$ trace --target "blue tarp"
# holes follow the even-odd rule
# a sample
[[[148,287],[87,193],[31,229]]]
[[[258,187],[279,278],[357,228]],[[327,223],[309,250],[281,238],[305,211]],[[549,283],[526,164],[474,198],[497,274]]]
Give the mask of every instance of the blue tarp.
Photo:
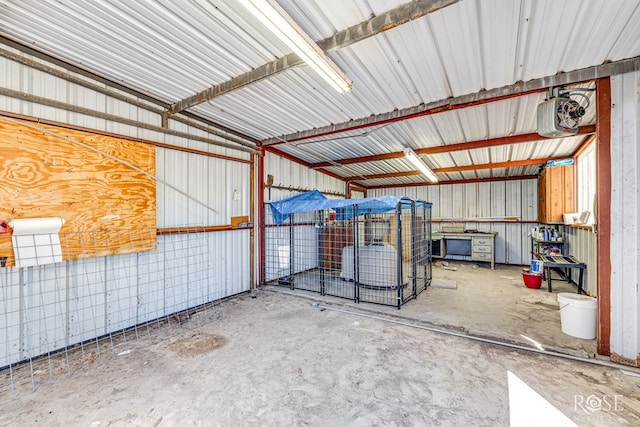
[[[314,190],[300,194],[275,202],[270,202],[273,217],[276,224],[279,225],[283,223],[288,218],[291,213],[308,211],[322,209],[314,207],[317,203],[327,200],[326,196],[325,196],[317,190]]]
[[[365,214],[386,212],[395,209],[401,201],[406,202],[401,205],[402,208],[409,208],[412,200],[407,197],[387,196],[383,196],[371,198],[347,199],[328,199],[321,193],[317,189],[309,192],[304,193],[276,202],[271,202],[271,208],[275,223],[280,225],[293,213],[305,212],[328,209],[334,209],[336,212],[336,220],[346,220],[356,216]],[[431,207],[431,204],[423,201],[415,201],[416,206],[423,206]]]

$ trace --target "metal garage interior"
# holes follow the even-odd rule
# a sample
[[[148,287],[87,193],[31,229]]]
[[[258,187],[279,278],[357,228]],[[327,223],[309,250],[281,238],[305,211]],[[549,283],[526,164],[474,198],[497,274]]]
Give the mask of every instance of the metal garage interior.
[[[551,387],[565,400],[552,402],[548,423],[568,422],[583,425],[638,425],[640,406],[632,396],[640,367],[639,210],[640,158],[640,2],[636,0],[343,0],[17,1],[0,1],[0,367],[0,424],[97,422],[97,417],[123,423],[170,425],[186,420],[208,424],[402,424],[405,415],[409,424],[508,424],[547,412],[519,407],[512,399],[512,375],[499,384],[495,415],[451,399],[414,414],[388,398],[386,411],[357,416],[362,396],[333,413],[286,401],[290,418],[278,418],[260,398],[253,401],[255,412],[216,412],[220,404],[235,407],[218,394],[208,421],[176,411],[143,415],[133,407],[115,406],[113,411],[134,414],[128,419],[84,407],[87,418],[42,409],[20,410],[16,402],[56,400],[45,390],[78,381],[77,372],[107,366],[138,366],[127,358],[216,330],[211,351],[197,357],[212,358],[246,338],[265,317],[264,309],[234,314],[260,300],[282,313],[268,331],[286,326],[293,348],[304,351],[307,341],[294,341],[301,331],[314,330],[331,335],[352,325],[379,332],[348,343],[355,354],[374,350],[381,333],[418,327],[405,338],[424,344],[423,334],[444,334],[441,348],[458,348],[444,340],[471,340],[469,346],[521,352],[517,364],[539,363],[551,374],[555,363],[580,374],[571,388]],[[403,273],[393,270],[399,281],[386,308],[292,288],[286,274],[273,278],[264,251],[273,244],[276,263],[283,245],[269,243],[268,205],[315,189],[330,200],[391,197],[427,202],[430,216],[429,287],[402,297]],[[375,241],[352,236],[359,225],[337,225],[334,209],[326,209],[304,224],[313,236],[312,264],[325,274],[323,256],[337,259],[372,244],[394,246],[394,228],[405,233],[399,217],[365,217],[385,230]],[[576,293],[578,281],[597,308],[595,339],[571,338],[561,331],[557,300],[559,293]],[[261,2],[275,7],[335,73],[331,83],[251,12]],[[539,237],[551,248],[582,262],[587,268],[567,270],[569,282],[550,269],[540,290],[525,288],[521,275],[541,248],[535,237],[545,229],[562,237]],[[46,245],[57,248],[49,261],[19,252],[21,227],[36,227],[27,220],[60,221]],[[338,316],[332,333],[307,322],[315,316]],[[448,241],[449,253],[434,253],[435,235],[443,250]],[[598,403],[584,409],[583,398],[595,396]],[[337,284],[347,273],[332,267]],[[271,340],[251,353],[268,353]],[[340,235],[340,245],[322,236]]]

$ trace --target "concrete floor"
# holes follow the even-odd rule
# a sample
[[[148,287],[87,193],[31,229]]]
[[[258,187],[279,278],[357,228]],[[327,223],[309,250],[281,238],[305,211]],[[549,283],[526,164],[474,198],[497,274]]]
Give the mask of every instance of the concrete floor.
[[[514,335],[520,330],[493,311],[498,308],[513,311],[500,296],[514,292],[522,300],[515,307],[532,305],[527,314],[510,315],[523,325],[531,323],[528,334],[537,334],[535,326],[551,324],[538,310],[555,311],[543,304],[527,302],[535,295],[547,295],[542,291],[524,291],[505,278],[504,291],[495,290],[490,301],[460,282],[458,290],[430,289],[400,311],[381,307],[357,307],[323,300],[319,306],[305,296],[263,290],[224,301],[222,317],[163,342],[152,344],[67,379],[48,384],[0,407],[0,425],[95,426],[139,425],[148,426],[327,425],[460,425],[467,426],[532,425],[631,426],[640,424],[640,377],[632,372],[492,345],[420,329],[421,324],[457,319],[474,327],[473,331],[495,333],[499,326]],[[437,309],[442,312],[412,326],[395,316],[422,316]],[[491,274],[512,277],[517,270],[500,268]],[[442,302],[466,299],[468,304],[454,308]],[[558,335],[545,330],[536,336],[541,339]],[[472,312],[486,316],[486,320],[472,317]],[[476,279],[481,272],[470,273]]]
[[[524,286],[522,276],[522,266],[496,265],[495,270],[488,269],[488,264],[478,264],[467,262],[449,262],[448,267],[457,271],[446,270],[434,264],[432,287],[423,295],[406,305],[400,311],[384,309],[385,312],[400,314],[406,317],[449,328],[459,328],[468,334],[529,346],[535,345],[530,340],[537,342],[545,349],[583,357],[594,357],[596,352],[596,341],[575,338],[562,333],[559,307],[557,297],[558,293],[577,293],[577,287],[561,278],[556,271],[552,272],[552,293],[548,292],[546,279],[540,289],[530,289]],[[455,291],[448,288],[456,285]]]
[[[596,341],[576,338],[562,333],[559,307],[557,297],[559,293],[577,293],[577,286],[566,281],[556,272],[552,272],[552,293],[548,292],[546,279],[539,290],[524,287],[521,266],[496,265],[492,271],[487,264],[447,261],[449,270],[434,264],[432,286],[415,300],[409,302],[399,310],[395,307],[358,303],[330,296],[322,297],[316,293],[298,290],[292,291],[285,287],[268,287],[273,291],[306,297],[314,300],[341,305],[375,313],[383,313],[409,321],[418,321],[425,325],[455,331],[474,336],[535,348],[538,343],[543,349],[585,358],[596,358]]]

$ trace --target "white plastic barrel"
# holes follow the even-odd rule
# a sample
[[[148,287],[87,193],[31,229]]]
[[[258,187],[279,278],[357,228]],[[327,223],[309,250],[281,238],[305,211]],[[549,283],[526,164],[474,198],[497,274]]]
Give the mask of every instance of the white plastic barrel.
[[[596,339],[597,300],[585,295],[569,293],[558,293],[558,302],[560,307],[561,327],[562,332],[571,336],[584,339]]]

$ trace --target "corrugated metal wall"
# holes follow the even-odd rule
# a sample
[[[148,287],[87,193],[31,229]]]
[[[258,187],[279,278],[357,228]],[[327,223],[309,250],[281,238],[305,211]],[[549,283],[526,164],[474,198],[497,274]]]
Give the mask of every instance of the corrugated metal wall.
[[[611,196],[611,333],[610,346],[611,352],[634,361],[640,360],[640,292],[638,288],[640,277],[640,157],[640,150],[638,144],[640,140],[640,71],[617,76],[611,78],[611,101],[612,105],[611,130],[611,173],[612,177]]]
[[[346,182],[308,168],[305,166],[291,161],[283,157],[267,152],[265,156],[265,181],[268,175],[273,175],[273,188],[265,190],[264,198],[265,202],[276,201],[307,191],[316,189],[323,193],[330,198],[346,198]]]
[[[0,348],[0,366],[120,329],[202,303],[211,298],[220,298],[249,290],[251,285],[250,252],[250,230],[236,230],[221,232],[158,236],[158,249],[154,252],[88,259],[26,269],[0,268],[1,307],[0,316],[7,349]],[[231,216],[250,215],[250,164],[243,163],[158,147],[157,152],[157,227],[229,225]],[[1,57],[0,62],[0,85],[7,88],[159,126],[162,120],[158,115]],[[0,96],[0,110],[86,127],[232,157],[249,161],[249,153],[182,138],[37,104]],[[170,128],[203,137],[209,136],[203,131],[170,120]],[[163,183],[170,184],[191,196],[186,197]]]
[[[587,211],[591,212],[587,224],[593,224],[595,219],[596,205],[596,178],[597,174],[596,167],[597,163],[596,152],[596,142],[590,144],[577,158],[577,193],[577,212]]]
[[[593,296],[597,296],[597,254],[596,237],[591,228],[575,227],[563,227],[566,240],[566,251],[577,259],[587,264],[587,268],[584,270],[583,283],[583,288],[588,291]],[[571,271],[573,281],[577,283],[579,279],[579,271],[573,268]]]
[[[468,229],[476,229],[480,231],[494,231],[498,233],[495,243],[495,263],[523,265],[529,264],[531,260],[531,248],[528,234],[531,228],[537,225],[537,180],[533,179],[524,180],[501,181],[478,183],[431,185],[427,186],[369,190],[370,197],[386,195],[405,196],[415,199],[420,199],[433,203],[434,231],[440,230],[441,221],[462,224]],[[519,221],[504,221],[505,217],[518,218]]]

